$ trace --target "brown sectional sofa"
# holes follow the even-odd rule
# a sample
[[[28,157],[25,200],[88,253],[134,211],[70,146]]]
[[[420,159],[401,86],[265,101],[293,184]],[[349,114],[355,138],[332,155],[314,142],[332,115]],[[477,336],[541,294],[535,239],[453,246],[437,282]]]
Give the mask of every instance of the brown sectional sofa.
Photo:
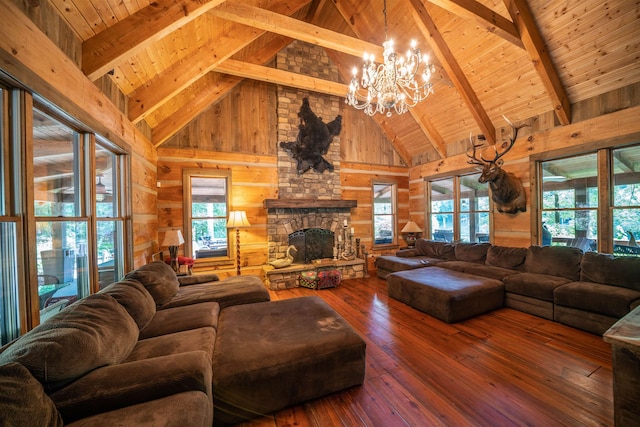
[[[0,425],[23,426],[107,426],[124,425],[147,426],[210,426],[237,422],[299,403],[290,388],[299,386],[306,391],[299,399],[310,399],[363,382],[365,361],[365,343],[338,314],[319,298],[307,297],[270,303],[269,293],[257,276],[240,276],[219,281],[216,275],[179,277],[163,262],[153,262],[130,273],[122,280],[69,306],[23,336],[0,349]],[[259,317],[291,319],[296,324],[286,333],[270,330],[277,325],[266,322],[253,329],[254,338],[263,336],[264,344],[251,343],[252,352],[240,351],[234,347],[247,346],[242,330],[251,330]],[[299,378],[296,384],[282,384],[280,379],[313,368],[323,373],[324,382]],[[247,352],[256,358],[253,367],[256,372],[238,380],[236,373],[243,369],[245,361],[224,356],[235,351],[236,356]],[[333,319],[329,329],[322,336],[324,347],[332,349],[317,356],[319,344],[307,335],[314,335],[314,325],[323,325],[328,319]],[[279,335],[297,338],[294,348],[284,347],[290,342]],[[290,364],[282,363],[281,347],[291,359]],[[260,388],[250,386],[260,374],[262,383]],[[217,384],[226,379],[229,385]]]
[[[418,239],[414,248],[398,251],[395,256],[381,256],[376,259],[379,277],[386,278],[390,296],[450,323],[468,318],[499,307],[503,305],[601,335],[614,323],[640,304],[640,257],[621,257],[591,252],[583,253],[580,249],[561,246],[532,246],[528,248],[512,248],[488,244],[450,243]],[[504,303],[497,301],[495,291],[496,282],[490,281],[497,281],[503,292]],[[483,283],[482,291],[474,281],[474,277]],[[458,304],[459,299],[465,301],[465,306]]]

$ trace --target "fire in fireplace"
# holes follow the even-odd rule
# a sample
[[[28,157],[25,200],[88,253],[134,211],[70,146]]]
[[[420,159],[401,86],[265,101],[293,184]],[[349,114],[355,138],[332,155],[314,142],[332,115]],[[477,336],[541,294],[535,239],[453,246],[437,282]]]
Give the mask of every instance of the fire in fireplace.
[[[294,263],[303,263],[307,264],[312,262],[313,260],[333,257],[334,239],[334,232],[327,229],[317,228],[307,228],[309,229],[299,230],[289,234],[289,245],[294,245],[298,251],[294,256]]]

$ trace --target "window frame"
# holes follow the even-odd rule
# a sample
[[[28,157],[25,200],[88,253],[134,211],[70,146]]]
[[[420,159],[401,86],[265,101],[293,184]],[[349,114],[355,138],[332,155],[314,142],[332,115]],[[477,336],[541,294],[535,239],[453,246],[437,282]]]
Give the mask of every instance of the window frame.
[[[600,199],[599,194],[602,190],[599,177],[603,172],[598,159],[600,154],[596,151],[587,151],[572,155],[550,158],[552,159],[538,160],[536,163],[536,176],[541,177],[537,194],[537,207],[536,215],[540,224],[540,239],[536,244],[543,244],[542,228],[543,224],[542,217],[543,213],[553,213],[560,214],[564,212],[572,212],[576,214],[579,212],[588,212],[595,213],[597,228],[600,229]],[[544,208],[543,175],[543,164],[548,162],[559,161],[571,158],[587,157],[595,154],[596,170],[596,176],[590,178],[596,181],[596,189],[598,193],[597,205],[595,206],[579,206],[575,202],[573,207]],[[589,200],[588,188],[592,187],[584,186],[586,200]],[[575,193],[579,188],[572,186],[567,189],[574,191],[574,201],[576,198]],[[565,244],[573,240],[567,237]],[[563,242],[561,239],[556,242]],[[579,238],[574,236],[574,240]],[[549,243],[553,245],[553,240]],[[596,239],[599,240],[599,235]]]
[[[378,180],[372,181],[371,188],[372,207],[371,211],[372,219],[372,249],[380,249],[398,246],[398,211],[397,213],[398,186],[397,182],[390,180]],[[376,204],[375,190],[376,186],[391,186],[391,209],[393,211],[389,214],[376,214],[375,206]],[[376,243],[375,229],[376,217],[382,215],[387,216],[391,216],[392,232],[392,238],[390,243]]]
[[[131,243],[127,244],[124,242],[132,242],[131,210],[130,195],[126,190],[131,187],[130,156],[118,146],[102,136],[91,134],[90,139],[90,145],[92,149],[91,169],[93,173],[89,173],[87,177],[91,195],[91,239],[95,244],[94,251],[90,252],[92,263],[96,267],[92,273],[92,291],[96,292],[110,283],[101,283],[100,273],[105,277],[104,271],[100,270],[98,260],[98,223],[103,222],[114,222],[116,231],[114,238],[114,256],[113,281],[120,280],[128,270],[132,262],[133,249]],[[95,180],[98,170],[96,155],[98,148],[110,153],[112,172],[112,202],[114,206],[114,212],[112,216],[108,217],[98,215],[97,210],[98,201]],[[119,260],[117,254],[121,255]]]
[[[493,234],[493,217],[494,205],[487,182],[487,194],[489,205],[489,210],[485,211],[470,209],[466,211],[462,211],[461,204],[462,199],[461,192],[461,182],[463,177],[477,175],[478,171],[474,168],[447,173],[435,175],[424,178],[425,210],[425,231],[424,235],[429,239],[433,239],[431,211],[432,205],[432,183],[448,179],[452,179],[453,193],[453,212],[445,212],[453,215],[453,232],[451,242],[457,242],[461,241],[461,216],[465,214],[469,215],[473,215],[477,213],[488,212],[489,222],[488,242],[492,243],[494,239]]]
[[[183,225],[182,229],[183,235],[185,241],[182,247],[184,255],[190,257],[193,252],[191,234],[193,217],[191,212],[192,200],[191,177],[225,179],[226,183],[226,220],[231,210],[232,190],[232,171],[228,170],[208,168],[185,168],[183,171],[183,180],[182,184],[183,192]],[[203,266],[213,266],[226,265],[232,263],[235,258],[235,246],[232,239],[232,230],[227,229],[226,233],[227,237],[227,256],[194,259],[194,265]]]
[[[0,243],[0,253],[4,261],[8,261],[8,265],[2,265],[0,285],[4,287],[0,292],[0,313],[0,346],[4,345],[18,337],[27,326],[28,314],[25,289],[20,285],[26,278],[24,257],[19,256],[24,250],[23,242],[22,221],[19,213],[21,208],[13,196],[20,197],[21,191],[20,166],[17,162],[21,159],[15,147],[21,147],[22,132],[19,126],[23,118],[21,114],[10,114],[10,110],[16,108],[21,111],[21,98],[19,92],[14,90],[0,82],[0,191],[0,226],[4,237]],[[13,239],[10,243],[4,233],[9,232],[9,228],[13,228]]]

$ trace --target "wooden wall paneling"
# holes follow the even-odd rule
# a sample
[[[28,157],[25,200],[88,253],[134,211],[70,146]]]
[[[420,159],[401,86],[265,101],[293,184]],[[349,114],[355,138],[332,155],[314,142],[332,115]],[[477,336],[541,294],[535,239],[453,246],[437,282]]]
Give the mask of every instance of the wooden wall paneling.
[[[395,166],[403,166],[401,158],[385,135],[373,120],[373,119],[362,112],[350,107],[345,107],[342,112],[343,116],[343,128],[340,137],[341,158],[349,161],[353,161],[361,163]]]
[[[277,122],[276,109],[275,86],[265,83],[253,81],[245,81],[211,108],[207,110],[161,145],[165,148],[191,148],[216,152],[239,153],[249,153],[263,155],[276,155],[276,126]]]
[[[81,60],[82,41],[75,32],[74,30],[60,15],[57,8],[47,1],[40,1],[36,3],[21,1],[12,2],[27,16],[32,20],[35,25],[55,43],[76,66],[80,66]]]
[[[184,232],[184,223],[183,219],[184,211],[182,203],[168,202],[162,201],[158,203],[157,215],[158,217],[158,222],[164,228],[180,227]],[[158,241],[162,241],[161,236]]]

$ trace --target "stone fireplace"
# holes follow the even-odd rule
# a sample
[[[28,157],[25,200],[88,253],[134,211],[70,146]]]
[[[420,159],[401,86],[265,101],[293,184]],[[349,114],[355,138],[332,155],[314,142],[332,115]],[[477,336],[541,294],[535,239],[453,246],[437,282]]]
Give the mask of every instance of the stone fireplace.
[[[338,235],[342,234],[344,224],[351,224],[351,208],[356,207],[356,200],[341,200],[340,163],[340,134],[333,138],[325,157],[333,166],[333,171],[327,170],[320,174],[313,169],[299,175],[295,159],[278,144],[277,164],[278,174],[278,199],[265,200],[264,205],[267,211],[268,261],[284,257],[289,244],[295,245],[298,251],[294,256],[294,265],[281,269],[265,271],[265,279],[271,288],[277,289],[297,286],[297,278],[302,271],[318,268],[319,261],[332,262],[335,267],[342,270],[343,278],[363,277],[363,260],[333,261],[333,250]],[[293,88],[278,86],[277,93],[278,141],[295,141],[298,135],[300,122],[298,114],[304,98],[308,98],[311,110],[326,123],[341,114],[342,103],[339,97],[323,95]],[[331,62],[322,48],[299,41],[295,41],[277,55],[276,65],[278,69],[296,72],[335,81],[341,81],[337,69]]]

